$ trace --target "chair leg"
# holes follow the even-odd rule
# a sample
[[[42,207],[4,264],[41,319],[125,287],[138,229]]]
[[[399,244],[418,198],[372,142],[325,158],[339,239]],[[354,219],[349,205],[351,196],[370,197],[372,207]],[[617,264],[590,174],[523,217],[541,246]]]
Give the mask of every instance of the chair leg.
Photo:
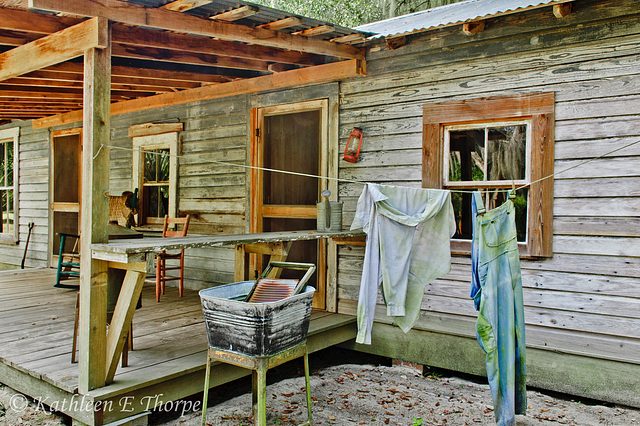
[[[184,275],[184,250],[181,250],[180,256],[180,260],[179,279],[179,297],[183,297],[183,293]]]
[[[161,277],[160,281],[161,285],[161,294],[163,295],[165,294],[166,286],[166,260],[165,258],[161,258]]]
[[[125,340],[122,352],[121,359],[121,366],[123,367],[127,367],[128,365],[128,361],[129,341],[129,336],[127,336],[126,340]]]
[[[161,287],[161,258],[158,256],[156,256],[156,301],[158,302],[160,301]]]

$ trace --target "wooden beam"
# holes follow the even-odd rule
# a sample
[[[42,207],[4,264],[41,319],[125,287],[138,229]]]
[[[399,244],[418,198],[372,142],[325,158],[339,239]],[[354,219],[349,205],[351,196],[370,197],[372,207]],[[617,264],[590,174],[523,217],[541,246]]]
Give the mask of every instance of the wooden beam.
[[[305,37],[312,37],[321,35],[335,31],[335,27],[328,25],[319,26],[307,29],[293,33],[295,35],[299,35]]]
[[[388,49],[390,50],[394,50],[404,46],[407,44],[407,40],[405,36],[396,36],[394,37],[389,37],[385,38],[385,43]]]
[[[206,66],[213,66],[234,69],[243,69],[255,71],[268,71],[268,63],[251,59],[237,58],[184,51],[132,46],[128,46],[114,45],[112,56],[117,57],[150,60],[160,62],[176,63]]]
[[[211,19],[230,22],[234,21],[250,16],[257,14],[259,12],[259,8],[249,5],[245,5],[238,8],[225,12],[214,15],[209,17]]]
[[[119,361],[135,311],[136,306],[141,293],[146,275],[146,273],[133,270],[127,270],[109,328],[106,345],[106,361],[105,368],[106,370],[105,383],[108,384],[112,383],[118,366]]]
[[[27,73],[83,55],[85,51],[95,48],[105,48],[107,38],[105,22],[104,18],[94,18],[24,45],[15,48],[0,55],[0,81]]]
[[[212,3],[213,0],[177,0],[160,7],[171,11],[183,12],[199,7]]]
[[[242,44],[230,41],[218,40],[144,28],[139,28],[121,24],[112,24],[112,39],[115,44],[160,48],[211,54],[272,62],[274,61],[300,65],[317,65],[326,61],[318,55],[264,46]],[[83,21],[79,19],[64,18],[24,11],[8,11],[9,19],[3,10],[0,16],[0,29],[20,32],[0,37],[1,44],[18,46],[29,42],[43,34],[47,35],[77,24]],[[281,21],[289,22],[293,25],[299,25],[301,21],[297,18],[287,18]]]
[[[238,95],[280,89],[282,88],[337,81],[343,79],[366,75],[366,62],[359,60],[350,60],[283,72],[277,74],[198,88],[185,90],[180,92],[164,94],[113,104],[111,108],[112,115],[152,109],[168,106]],[[43,118],[32,122],[33,128],[44,128],[81,121],[82,117],[78,111]]]
[[[571,13],[572,9],[572,3],[564,3],[560,4],[557,4],[553,6],[553,13],[555,17],[559,18],[563,18]]]
[[[486,21],[482,20],[481,21],[477,21],[469,22],[464,23],[462,27],[462,32],[466,35],[470,36],[481,32],[485,29],[485,22]]]
[[[128,66],[116,65],[112,67],[112,76],[127,77],[132,77],[146,79],[160,79],[182,81],[186,82],[219,83],[232,81],[236,79],[232,77],[205,74],[175,70],[169,70],[138,68]],[[56,71],[83,74],[83,65],[71,62],[59,64],[47,68],[46,71]]]
[[[101,16],[115,22],[146,27],[204,36],[215,37],[220,39],[281,48],[344,58],[364,59],[365,53],[364,49],[349,45],[332,43],[327,41],[296,36],[262,28],[253,28],[228,22],[205,19],[199,17],[159,8],[148,8],[141,5],[115,0],[28,0],[29,8],[57,12],[69,13],[75,15],[89,17]]]
[[[145,123],[141,124],[133,125],[128,128],[128,137],[131,138],[141,136],[147,136],[160,134],[172,132],[179,132],[183,131],[184,124],[180,122],[178,123]]]
[[[288,28],[295,26],[302,25],[302,19],[295,17],[288,17],[279,20],[257,26],[257,28],[267,29],[276,31]]]
[[[84,71],[83,128],[83,147],[81,225],[80,315],[79,324],[79,354],[78,385],[80,393],[86,393],[93,389],[104,386],[106,374],[106,301],[108,267],[105,261],[92,259],[91,244],[108,242],[108,222],[109,218],[108,201],[104,194],[109,191],[109,148],[103,148],[103,144],[108,145],[110,140],[110,73],[111,65],[108,20],[100,19],[100,24],[107,36],[105,49],[92,48],[84,54]]]
[[[341,43],[360,43],[365,41],[366,37],[362,34],[358,33],[353,33],[355,34],[351,34],[331,39],[332,42]]]
[[[178,50],[192,52],[201,53],[272,62],[279,62],[300,65],[316,65],[326,62],[322,56],[307,53],[264,46],[250,45],[221,40],[214,40],[210,38],[198,37],[162,31],[139,28],[123,25],[113,24],[113,41],[117,44]]]
[[[8,9],[4,8],[0,14],[0,29],[19,31],[36,34],[48,35],[60,31],[77,24],[83,21],[76,18],[63,17],[57,16],[40,14],[23,10]]]

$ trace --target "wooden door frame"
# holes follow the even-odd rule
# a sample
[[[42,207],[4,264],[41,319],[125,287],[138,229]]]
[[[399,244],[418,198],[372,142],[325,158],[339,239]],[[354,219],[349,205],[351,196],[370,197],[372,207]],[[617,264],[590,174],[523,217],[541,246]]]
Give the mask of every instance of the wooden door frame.
[[[329,99],[319,99],[307,101],[256,108],[252,108],[250,112],[251,139],[250,144],[250,164],[254,166],[263,167],[263,130],[265,117],[312,111],[320,111],[320,130],[319,165],[318,169],[321,176],[330,176],[330,171],[335,169],[330,164],[331,155],[333,151],[330,147],[329,106]],[[263,231],[263,218],[268,217],[288,217],[295,216],[312,219],[316,217],[316,207],[302,206],[283,206],[282,208],[271,206],[264,208],[263,203],[263,171],[254,168],[250,170],[250,199],[249,232],[258,233]],[[327,242],[320,239],[318,246],[318,263],[317,268],[318,286],[317,291],[323,295],[318,304],[313,304],[316,309],[327,309]],[[250,255],[249,270],[261,270],[260,259],[255,255]],[[333,186],[328,179],[321,179],[318,188],[318,193],[325,189],[329,189],[334,193]]]
[[[82,127],[53,131],[52,130],[50,140],[50,151],[49,192],[50,199],[48,212],[49,218],[48,259],[49,267],[57,267],[57,255],[53,253],[54,236],[54,214],[56,211],[65,212],[78,212],[78,230],[81,231],[81,217],[82,195],[82,168],[83,164],[82,157],[82,149],[83,131]],[[54,202],[54,178],[55,172],[54,139],[60,137],[71,136],[78,135],[79,139],[78,143],[79,153],[78,181],[79,187],[78,202],[76,208],[75,203],[58,203]]]

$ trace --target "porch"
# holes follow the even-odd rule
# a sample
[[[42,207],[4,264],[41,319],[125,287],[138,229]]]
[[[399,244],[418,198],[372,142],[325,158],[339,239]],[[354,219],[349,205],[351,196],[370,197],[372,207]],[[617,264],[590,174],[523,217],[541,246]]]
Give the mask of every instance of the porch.
[[[55,269],[29,269],[0,272],[0,375],[2,383],[72,417],[75,421],[91,425],[101,425],[142,414],[160,404],[179,399],[202,391],[206,358],[207,341],[198,292],[186,290],[183,298],[179,298],[177,289],[170,286],[159,304],[155,300],[154,286],[144,286],[142,292],[142,308],[136,310],[133,321],[134,350],[129,352],[129,365],[125,367],[118,366],[113,384],[79,395],[78,386],[78,364],[71,364],[71,355],[76,297],[77,291],[53,288],[55,277]],[[308,340],[309,351],[313,352],[355,338],[355,317],[314,310],[311,319]],[[215,364],[212,373],[212,388],[249,374],[249,370],[245,370],[225,364]]]

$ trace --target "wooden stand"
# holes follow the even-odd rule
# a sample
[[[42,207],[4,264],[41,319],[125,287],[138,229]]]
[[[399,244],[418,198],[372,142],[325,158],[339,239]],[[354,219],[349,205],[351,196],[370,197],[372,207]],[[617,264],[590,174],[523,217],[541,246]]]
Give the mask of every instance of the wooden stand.
[[[267,370],[304,355],[305,382],[306,390],[308,421],[301,425],[312,426],[312,404],[310,392],[310,386],[308,356],[306,340],[299,345],[270,356],[251,356],[209,347],[207,358],[203,400],[202,426],[206,426],[206,414],[208,398],[211,359],[252,370],[252,401],[254,421],[254,426],[266,426],[266,376]]]

